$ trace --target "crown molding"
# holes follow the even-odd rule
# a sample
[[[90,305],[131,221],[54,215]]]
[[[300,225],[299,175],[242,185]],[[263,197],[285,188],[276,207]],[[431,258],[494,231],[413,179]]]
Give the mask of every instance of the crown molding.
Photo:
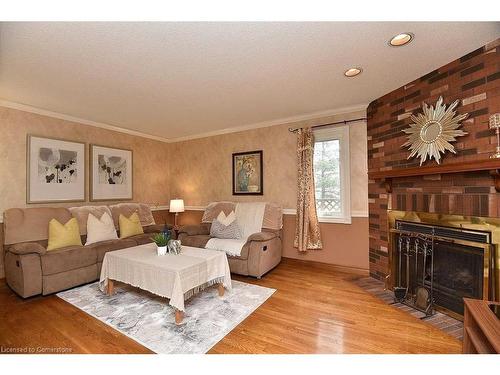
[[[347,114],[359,111],[365,111],[369,104],[359,104],[351,106],[315,112],[312,112],[300,115],[293,116],[266,121],[239,126],[201,133],[194,135],[172,138],[169,139],[169,143],[173,143],[209,137],[226,134],[234,133],[261,128],[294,123],[295,122],[304,121],[337,115]]]
[[[51,111],[20,103],[0,99],[0,106],[46,116],[56,118],[81,124],[100,128],[167,143],[174,143],[220,135],[234,133],[261,128],[289,124],[301,121],[311,120],[326,117],[351,113],[359,111],[363,111],[367,109],[368,104],[362,104],[334,109],[314,112],[250,124],[201,133],[184,137],[166,138],[124,128],[117,126],[85,119],[69,115]]]
[[[141,132],[120,127],[113,125],[93,121],[73,116],[51,111],[43,109],[20,103],[18,103],[0,99],[0,106],[32,113],[64,120],[81,124],[118,132],[140,137],[168,143],[171,142],[166,138],[152,135]]]

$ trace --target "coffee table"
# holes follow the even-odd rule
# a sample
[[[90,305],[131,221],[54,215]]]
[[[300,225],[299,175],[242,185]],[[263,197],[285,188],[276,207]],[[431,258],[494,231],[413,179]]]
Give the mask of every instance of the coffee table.
[[[175,308],[175,323],[180,324],[183,319],[185,308],[184,301],[195,294],[212,285],[218,284],[219,296],[224,296],[224,289],[231,290],[231,280],[228,260],[225,252],[186,246],[182,246],[180,255],[169,254],[158,257],[155,243],[150,243],[115,251],[107,252],[103,260],[99,284],[101,291],[113,295],[114,281],[122,282],[169,299],[169,304]]]

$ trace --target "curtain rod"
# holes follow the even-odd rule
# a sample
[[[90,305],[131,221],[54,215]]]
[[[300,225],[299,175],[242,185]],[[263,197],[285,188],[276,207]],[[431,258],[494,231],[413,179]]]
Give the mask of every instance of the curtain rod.
[[[348,120],[341,121],[325,124],[313,126],[310,128],[315,129],[325,127],[327,127],[340,124],[346,124],[348,123],[366,120],[368,119],[364,117],[363,118],[359,118]],[[291,132],[295,133],[296,132],[302,128],[289,128],[288,130]]]

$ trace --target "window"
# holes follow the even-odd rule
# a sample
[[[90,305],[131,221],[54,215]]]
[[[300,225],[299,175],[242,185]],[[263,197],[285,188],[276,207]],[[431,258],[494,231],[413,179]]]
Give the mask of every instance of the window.
[[[318,130],[314,132],[315,139],[314,158],[314,170],[315,186],[316,206],[319,219],[322,222],[328,222],[351,223],[350,204],[350,182],[349,159],[349,126],[338,127]]]

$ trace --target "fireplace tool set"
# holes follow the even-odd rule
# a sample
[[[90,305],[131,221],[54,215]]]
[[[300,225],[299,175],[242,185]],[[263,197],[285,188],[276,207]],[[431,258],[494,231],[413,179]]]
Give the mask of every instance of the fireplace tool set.
[[[433,281],[433,261],[434,256],[433,247],[434,243],[432,237],[422,234],[409,232],[398,230],[393,231],[397,233],[398,271],[397,284],[394,288],[395,302],[399,302],[416,309],[424,313],[429,316],[434,314]]]

